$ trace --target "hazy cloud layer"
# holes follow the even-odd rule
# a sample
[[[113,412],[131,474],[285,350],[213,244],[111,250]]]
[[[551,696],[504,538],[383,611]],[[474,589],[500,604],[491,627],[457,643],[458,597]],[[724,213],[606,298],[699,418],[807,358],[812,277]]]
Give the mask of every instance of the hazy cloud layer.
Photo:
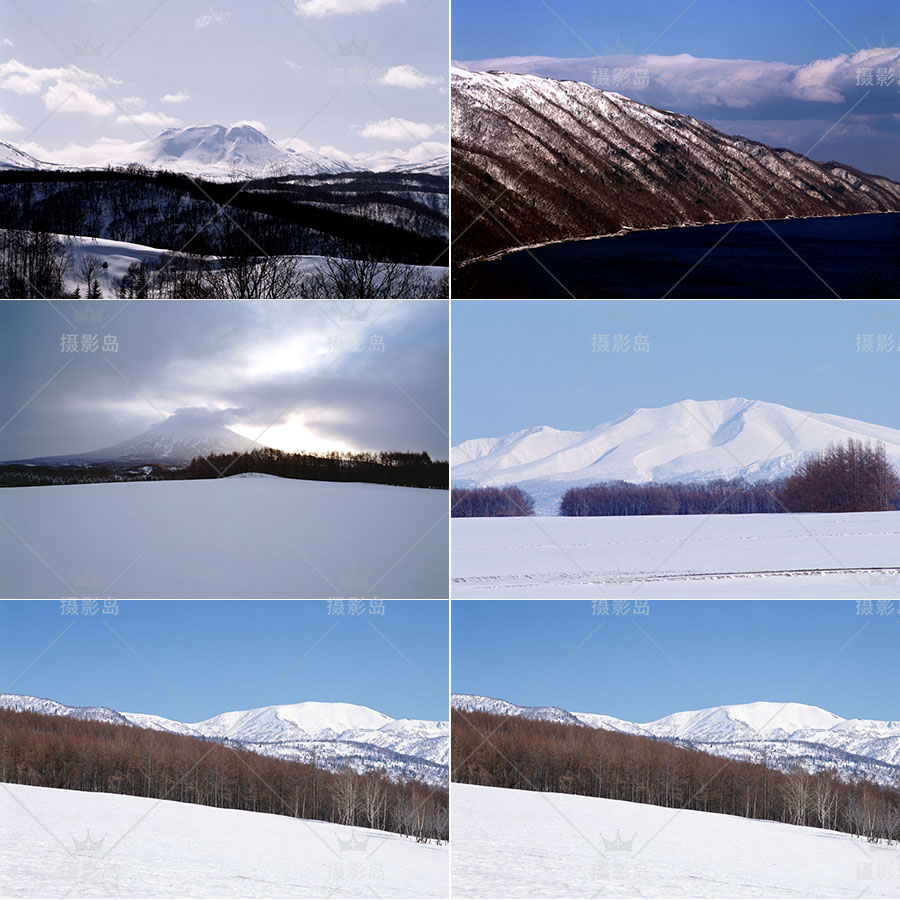
[[[127,439],[172,414],[213,420],[281,449],[423,449],[440,459],[447,456],[447,303],[426,301],[391,303],[256,301],[184,303],[133,300],[110,322],[84,318],[99,309],[106,320],[123,306],[116,302],[56,302],[60,315],[48,303],[15,300],[0,306],[2,377],[9,387],[0,398],[0,421],[12,420],[0,433],[0,459],[15,459],[92,450]],[[119,349],[116,354],[62,354],[60,348],[62,333],[115,334]]]

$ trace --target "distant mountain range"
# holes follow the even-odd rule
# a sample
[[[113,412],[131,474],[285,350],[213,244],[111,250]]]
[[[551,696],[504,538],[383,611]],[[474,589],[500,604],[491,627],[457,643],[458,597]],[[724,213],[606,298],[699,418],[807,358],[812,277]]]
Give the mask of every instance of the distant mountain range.
[[[383,768],[393,777],[414,777],[433,785],[446,783],[449,755],[449,722],[392,718],[367,707],[353,704],[311,701],[224,713],[196,723],[185,723],[150,714],[120,712],[104,707],[72,707],[50,700],[26,695],[0,694],[0,708],[124,725],[214,740],[268,756],[308,761],[314,757],[316,764],[336,772],[347,763],[362,772]]]
[[[452,706],[463,711],[477,711],[585,726],[666,740],[726,757],[767,763],[785,771],[797,763],[814,772],[833,767],[844,779],[862,776],[882,783],[896,785],[900,776],[900,721],[845,719],[818,707],[798,703],[760,702],[722,706],[693,711],[678,712],[648,723],[634,723],[603,714],[573,712],[557,707],[527,707],[480,695],[453,694]]]
[[[448,174],[448,161],[446,155],[420,163],[406,163],[388,156],[372,165],[356,165],[312,150],[301,152],[288,148],[283,149],[258,129],[250,125],[225,126],[217,124],[168,128],[137,146],[124,155],[107,159],[103,165],[125,166],[134,162],[152,169],[163,169],[217,180],[232,180],[290,175],[304,176],[366,170],[437,174]],[[76,170],[80,168],[41,161],[8,143],[0,141],[0,170]]]
[[[585,431],[564,431],[544,425],[496,437],[472,439],[451,448],[452,479],[456,486],[475,486],[517,484],[534,496],[538,514],[556,514],[558,501],[568,487],[615,480],[631,482],[697,482],[716,478],[771,479],[789,475],[807,453],[850,438],[883,442],[890,460],[900,466],[900,430],[834,415],[805,412],[777,404],[742,398],[702,401],[687,400],[661,407],[636,409]]]
[[[186,464],[196,457],[214,454],[243,453],[263,446],[233,431],[220,423],[217,417],[209,415],[207,410],[183,409],[134,437],[104,448],[88,452],[41,457],[12,461],[17,463],[50,466],[99,464],[106,463],[127,465],[148,464],[177,465]]]
[[[451,81],[454,215],[465,230],[454,243],[455,259],[461,262],[497,255],[516,248],[623,233],[628,230],[736,221],[900,211],[900,183],[836,162],[814,162],[802,154],[721,132],[694,117],[650,107],[615,92],[600,90],[585,83],[501,72],[474,72],[454,68]]]

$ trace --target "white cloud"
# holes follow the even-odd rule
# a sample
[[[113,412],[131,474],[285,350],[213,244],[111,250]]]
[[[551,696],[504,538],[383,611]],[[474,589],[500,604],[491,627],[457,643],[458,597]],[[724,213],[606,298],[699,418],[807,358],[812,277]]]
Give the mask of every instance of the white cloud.
[[[79,85],[89,90],[97,90],[104,89],[111,85],[120,84],[120,81],[83,70],[76,66],[52,68],[38,68],[29,66],[14,59],[0,64],[0,87],[20,95],[36,94],[42,92],[46,83],[63,81]]]
[[[403,118],[391,117],[392,118],[374,122],[369,122],[357,130],[361,137],[390,141],[409,141],[416,142],[425,140],[444,129],[444,125],[414,122]]]
[[[116,118],[116,122],[120,124],[134,124],[140,126],[145,126],[163,128],[177,126],[181,124],[181,120],[163,113],[156,113],[148,111],[131,115],[121,115]]]
[[[375,11],[388,4],[405,2],[405,0],[294,0],[297,11],[304,16],[320,18],[336,15],[344,15]]]
[[[0,112],[0,133],[8,133],[19,132],[25,130],[23,125],[21,124],[11,116]]]
[[[234,127],[249,126],[265,133],[267,132],[267,128],[264,123],[257,120],[242,120],[232,123],[230,127]]]
[[[390,67],[381,78],[379,83],[383,85],[413,89],[421,89],[440,85],[443,81],[442,77],[430,76],[410,65],[399,65]]]
[[[179,92],[166,94],[160,98],[163,103],[175,104],[184,102],[190,99],[190,94],[180,91]]]
[[[113,115],[116,111],[116,107],[114,103],[99,97],[91,91],[71,82],[59,81],[47,88],[43,96],[44,104],[48,110],[69,113],[85,113],[92,116],[101,117]]]
[[[194,24],[196,29],[203,29],[212,24],[220,25],[224,25],[228,23],[231,16],[231,12],[216,11],[211,7],[207,12],[197,18]]]
[[[465,67],[476,70],[497,70],[548,77],[579,80],[603,89],[619,91],[649,104],[677,109],[689,103],[736,109],[745,109],[795,101],[836,104],[844,102],[866,88],[859,85],[860,74],[868,70],[874,74],[880,69],[896,73],[900,64],[900,47],[867,49],[801,65],[761,60],[698,58],[689,54],[629,56],[625,55],[588,58],[516,57],[485,59],[467,63]],[[624,73],[619,84],[615,82],[614,70]],[[642,83],[636,83],[636,71],[641,73]]]
[[[19,148],[41,160],[79,167],[102,165],[109,161],[118,160],[127,161],[143,141],[131,142],[102,136],[92,145],[82,145],[70,143],[60,148],[48,148],[32,141],[19,144]]]
[[[0,45],[4,46],[13,47],[14,43],[7,37],[3,37],[0,41]]]

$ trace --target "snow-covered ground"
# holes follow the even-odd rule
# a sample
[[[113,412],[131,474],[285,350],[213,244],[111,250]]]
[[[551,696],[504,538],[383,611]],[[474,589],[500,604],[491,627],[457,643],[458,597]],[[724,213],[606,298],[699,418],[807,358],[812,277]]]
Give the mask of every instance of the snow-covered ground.
[[[87,296],[87,288],[80,274],[83,257],[91,255],[96,256],[101,264],[106,261],[108,268],[99,272],[98,281],[103,297],[109,299],[117,298],[117,283],[126,273],[131,263],[142,263],[156,269],[161,265],[162,259],[169,251],[134,243],[92,237],[59,235],[67,244],[72,263],[64,279],[65,290],[71,294],[79,287],[82,298]],[[312,276],[323,267],[326,257],[319,255],[291,256],[297,275],[302,278]],[[448,268],[438,266],[423,266],[414,268],[421,269],[436,282],[446,274]]]
[[[237,476],[214,480],[141,482],[7,488],[2,493],[5,526],[0,535],[0,564],[4,596],[34,598],[85,597],[148,598],[424,598],[447,597],[447,495],[445,491],[369,484],[318,482],[278,478]]]
[[[439,898],[448,896],[448,846],[419,843],[397,834],[273,815],[137,797],[5,784],[0,784],[0,897],[274,897],[278,898],[397,897]]]
[[[708,516],[457,518],[452,521],[452,595],[456,597],[692,597],[897,597],[900,593],[900,511],[878,513],[717,515]]]
[[[900,846],[874,845],[842,833],[779,823],[589,797],[453,784],[451,790],[453,841],[451,873],[453,897],[573,898],[577,897],[896,898],[900,895]]]

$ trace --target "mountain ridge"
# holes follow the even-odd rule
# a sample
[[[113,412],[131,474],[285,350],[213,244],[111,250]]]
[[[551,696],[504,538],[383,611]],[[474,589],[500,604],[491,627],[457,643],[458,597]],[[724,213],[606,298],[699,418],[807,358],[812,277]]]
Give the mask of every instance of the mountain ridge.
[[[552,721],[616,731],[688,745],[721,756],[751,760],[768,759],[770,764],[786,769],[799,762],[820,769],[834,766],[846,778],[859,771],[886,783],[895,783],[900,774],[900,721],[845,719],[819,707],[792,702],[760,701],[676,712],[649,722],[637,723],[602,714],[570,712],[559,707],[524,707],[505,701],[478,695],[452,694],[452,708]]]
[[[461,264],[493,258],[526,247],[616,235],[632,230],[744,221],[900,211],[900,183],[834,161],[819,163],[786,148],[774,148],[738,135],[728,135],[691,116],[652,107],[581,82],[502,72],[474,72],[454,67],[451,77],[454,167],[453,202],[468,230],[455,244]]]
[[[454,709],[486,712],[622,732],[682,744],[717,755],[736,759],[767,760],[769,764],[786,770],[799,763],[817,770],[834,767],[846,778],[861,772],[884,783],[895,783],[900,776],[900,721],[879,721],[871,719],[845,719],[819,707],[801,703],[764,701],[734,704],[677,712],[649,722],[632,722],[599,713],[570,712],[559,707],[529,707],[475,694],[452,694],[451,704]]]
[[[119,712],[106,707],[72,707],[55,701],[28,695],[0,694],[0,708],[125,725],[213,740],[278,758],[308,760],[313,756],[319,764],[336,771],[350,761],[363,771],[384,767],[393,774],[411,774],[434,785],[445,781],[449,754],[449,726],[447,722],[393,718],[368,707],[340,702],[308,701],[226,712],[195,723],[185,723],[152,714]]]
[[[624,481],[634,483],[692,482],[723,478],[739,478],[751,481],[774,479],[790,474],[807,453],[850,438],[883,442],[891,462],[900,466],[900,430],[826,413],[812,413],[765,401],[729,397],[722,400],[686,400],[660,407],[641,407],[583,431],[566,431],[541,425],[497,437],[470,439],[452,447],[450,458],[453,483],[459,486],[518,485],[541,501],[540,514],[553,514],[553,505],[568,487],[607,481]]]

